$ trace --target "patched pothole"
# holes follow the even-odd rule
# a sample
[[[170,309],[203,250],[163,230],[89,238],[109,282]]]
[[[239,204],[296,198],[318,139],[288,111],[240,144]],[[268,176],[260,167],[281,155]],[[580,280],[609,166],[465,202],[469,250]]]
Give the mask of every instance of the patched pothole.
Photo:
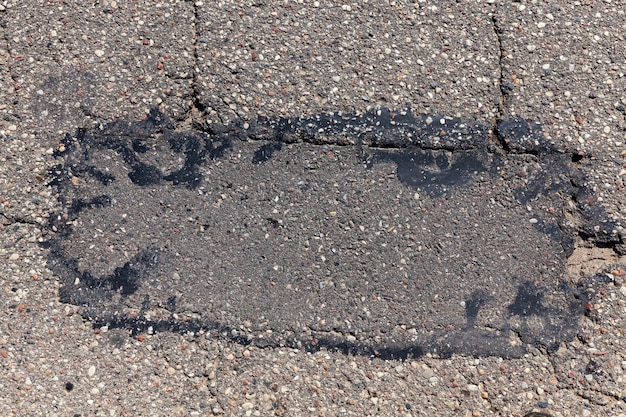
[[[518,119],[499,123],[495,141],[489,127],[455,118],[378,110],[362,114],[325,114],[299,119],[270,119],[211,127],[210,131],[177,130],[157,111],[141,122],[118,122],[66,136],[58,165],[51,172],[65,209],[51,217],[50,268],[62,279],[61,300],[83,307],[84,316],[98,325],[131,328],[134,332],[157,331],[211,332],[250,345],[337,349],[345,352],[386,357],[418,356],[427,352],[445,356],[455,353],[512,357],[523,355],[528,344],[552,350],[575,335],[586,305],[584,291],[575,290],[583,278],[616,260],[608,252],[621,238],[604,218],[601,206],[584,187],[584,177],[567,152],[551,149],[541,134],[540,126]],[[575,240],[579,234],[602,242],[604,249]]]

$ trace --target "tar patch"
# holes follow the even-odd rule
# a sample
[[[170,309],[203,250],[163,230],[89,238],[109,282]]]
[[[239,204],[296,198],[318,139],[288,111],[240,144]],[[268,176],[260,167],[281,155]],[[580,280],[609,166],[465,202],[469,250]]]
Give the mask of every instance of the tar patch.
[[[128,328],[134,332],[153,331],[208,332],[243,343],[261,346],[292,346],[312,350],[323,348],[388,358],[404,358],[429,352],[444,356],[454,353],[515,357],[524,354],[528,344],[553,349],[574,335],[586,305],[565,272],[575,233],[607,233],[592,226],[603,213],[587,192],[569,153],[556,151],[544,140],[539,126],[518,119],[499,123],[492,139],[489,128],[475,122],[433,115],[415,116],[409,111],[394,113],[383,109],[359,115],[335,113],[295,119],[262,119],[257,122],[214,127],[209,131],[180,131],[155,110],[142,122],[116,122],[66,135],[51,174],[64,208],[51,217],[50,267],[62,281],[61,301],[84,307],[83,314],[97,325]]]

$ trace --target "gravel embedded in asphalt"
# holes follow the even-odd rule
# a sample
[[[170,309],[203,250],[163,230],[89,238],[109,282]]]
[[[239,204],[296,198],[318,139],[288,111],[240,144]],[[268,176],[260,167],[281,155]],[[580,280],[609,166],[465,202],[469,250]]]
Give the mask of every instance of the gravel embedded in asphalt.
[[[116,118],[136,122],[156,104],[184,130],[242,118],[253,122],[258,115],[302,117],[332,111],[366,112],[367,107],[414,108],[417,114],[441,114],[491,123],[505,90],[511,98],[502,109],[502,119],[517,116],[542,123],[543,132],[587,174],[587,187],[614,223],[623,228],[624,205],[624,47],[624,15],[619,2],[565,2],[496,1],[445,6],[426,1],[333,5],[326,2],[243,4],[235,2],[103,2],[71,5],[8,0],[0,4],[0,126],[2,161],[0,165],[0,259],[4,259],[0,276],[0,415],[162,415],[403,415],[522,416],[533,410],[555,416],[624,416],[625,327],[626,323],[623,250],[611,243],[597,244],[593,228],[578,239],[569,262],[572,280],[600,275],[590,287],[590,299],[575,339],[561,344],[555,354],[534,348],[518,359],[453,355],[446,360],[432,355],[401,362],[329,352],[243,346],[212,332],[190,334],[150,331],[132,336],[124,329],[93,328],[82,307],[59,302],[58,293],[63,281],[46,267],[48,253],[37,242],[49,240],[48,216],[61,208],[45,174],[57,161],[52,156],[65,134]],[[298,37],[310,21],[308,40]],[[300,60],[298,49],[310,55]]]

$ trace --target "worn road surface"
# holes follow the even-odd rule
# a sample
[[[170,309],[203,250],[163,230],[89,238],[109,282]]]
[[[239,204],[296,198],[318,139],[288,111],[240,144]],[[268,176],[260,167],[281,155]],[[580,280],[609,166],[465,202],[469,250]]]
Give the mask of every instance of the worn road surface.
[[[622,1],[547,2],[498,0],[458,2],[406,1],[364,2],[301,1],[238,2],[146,1],[75,4],[30,1],[0,1],[0,134],[3,143],[0,170],[1,259],[0,356],[0,415],[231,415],[522,416],[535,410],[553,416],[626,416],[626,259],[626,22]]]

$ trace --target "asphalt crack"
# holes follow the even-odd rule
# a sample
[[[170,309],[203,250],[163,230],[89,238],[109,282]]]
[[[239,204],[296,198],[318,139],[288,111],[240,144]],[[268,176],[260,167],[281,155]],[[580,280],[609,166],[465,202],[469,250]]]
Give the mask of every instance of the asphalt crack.
[[[15,224],[29,225],[40,226],[40,227],[45,225],[46,224],[41,224],[34,220],[29,219],[21,216],[13,216],[6,213],[0,213],[0,217],[1,215],[5,220],[6,218],[6,222],[3,222],[3,226],[9,226]]]
[[[504,63],[505,53],[501,36],[503,31],[503,30],[499,24],[496,12],[494,11],[491,16],[492,26],[496,40],[498,53],[498,68],[499,72],[498,83],[498,89],[500,94],[496,103],[497,107],[496,114],[494,117],[492,126],[494,132],[496,131],[497,123],[500,122],[503,116],[508,94],[506,90],[504,76]]]
[[[491,15],[492,28],[495,36],[498,54],[498,87],[499,95],[496,102],[495,114],[492,120],[490,133],[493,143],[499,145],[506,154],[512,151],[519,154],[518,149],[512,149],[509,145],[509,141],[506,137],[506,133],[503,133],[503,127],[506,131],[506,126],[503,126],[506,108],[510,105],[511,100],[510,95],[513,89],[513,85],[506,81],[505,70],[504,65],[506,54],[502,37],[504,29],[500,24],[496,10],[494,10]],[[515,121],[522,127],[525,123],[521,118]],[[522,153],[527,153],[525,148]],[[536,155],[536,152],[528,152]]]
[[[177,124],[177,128],[183,130],[191,128],[196,128],[201,129],[203,126],[199,116],[203,114],[204,108],[200,100],[200,88],[198,76],[200,72],[199,66],[201,61],[198,49],[198,44],[201,37],[200,18],[199,6],[196,1],[190,1],[193,9],[192,34],[192,55],[193,59],[191,71],[191,93],[189,110],[181,122]]]

